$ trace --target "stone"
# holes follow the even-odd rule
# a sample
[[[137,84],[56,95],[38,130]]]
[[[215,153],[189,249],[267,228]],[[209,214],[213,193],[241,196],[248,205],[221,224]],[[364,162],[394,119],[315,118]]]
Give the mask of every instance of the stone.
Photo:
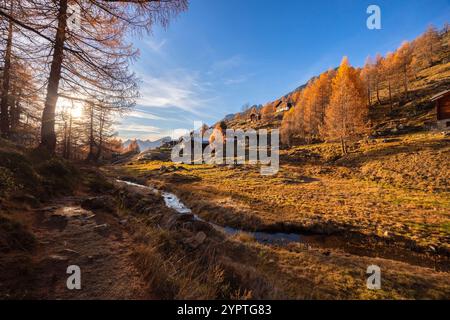
[[[196,235],[192,237],[187,239],[186,242],[190,247],[194,249],[198,248],[201,244],[203,244],[207,237],[205,233],[201,231],[196,234]]]
[[[61,255],[55,255],[57,254],[48,256],[48,259],[53,261],[64,262],[69,260],[69,258],[65,256]]]
[[[94,229],[98,230],[107,229],[109,227],[108,224],[104,223],[106,224],[102,224],[94,226]]]
[[[93,197],[86,199],[82,202],[81,206],[83,209],[92,210],[104,210],[108,212],[114,212],[115,210],[115,199],[111,196],[101,196],[99,197]]]
[[[80,253],[78,251],[66,248],[66,249],[61,250],[60,252],[63,253],[75,255],[80,255]]]

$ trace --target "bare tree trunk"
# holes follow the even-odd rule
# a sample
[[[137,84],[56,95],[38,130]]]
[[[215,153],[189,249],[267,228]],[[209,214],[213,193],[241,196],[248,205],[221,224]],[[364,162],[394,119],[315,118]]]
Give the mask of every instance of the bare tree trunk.
[[[393,108],[392,99],[391,82],[389,78],[388,83],[388,88],[389,96],[390,110],[392,113]]]
[[[408,97],[408,81],[407,72],[407,68],[405,65],[404,70],[404,88],[405,96]]]
[[[90,106],[90,125],[89,132],[89,153],[86,160],[91,161],[95,160],[94,149],[95,145],[94,136],[94,106],[92,103]]]
[[[42,116],[41,133],[41,142],[40,146],[53,154],[56,148],[55,117],[55,110],[58,97],[58,91],[61,74],[61,70],[64,53],[64,46],[66,35],[68,0],[59,0],[58,25],[53,50],[53,59],[51,65],[50,74],[48,82],[46,99],[45,101],[45,105]]]
[[[13,97],[14,97],[13,101],[10,106],[10,132],[15,133],[13,132],[17,132],[17,130],[20,124],[20,119],[22,112],[21,103],[22,91],[20,88],[17,93],[15,92],[12,93]]]
[[[68,127],[66,119],[64,117],[64,126],[63,133],[64,131],[63,142],[63,158],[67,159],[67,141],[68,132],[67,134],[68,128]]]
[[[347,154],[347,150],[344,138],[342,136],[341,138],[341,144],[342,154],[345,155]]]
[[[381,104],[381,102],[379,94],[379,80],[377,80],[376,87],[376,95],[378,104]]]
[[[72,120],[73,122],[72,114],[70,114],[69,117],[69,127],[68,131],[67,148],[67,159],[70,159],[71,157],[71,150],[72,132]]]
[[[9,134],[9,125],[8,104],[8,100],[10,85],[11,59],[12,44],[13,28],[13,24],[10,18],[9,22],[7,43],[6,47],[4,59],[4,64],[3,77],[2,90],[0,106],[0,129],[2,137],[8,138]],[[12,1],[11,3],[11,10],[12,8]]]
[[[101,110],[101,112],[99,122],[99,142],[96,156],[95,157],[96,163],[100,158],[102,153],[103,143],[103,136],[104,126],[106,119],[105,120],[106,115],[104,110]]]

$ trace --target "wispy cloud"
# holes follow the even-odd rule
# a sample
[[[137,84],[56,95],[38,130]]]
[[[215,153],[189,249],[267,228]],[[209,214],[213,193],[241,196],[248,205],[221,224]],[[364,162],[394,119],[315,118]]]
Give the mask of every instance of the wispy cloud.
[[[155,126],[139,124],[135,123],[122,123],[118,125],[117,126],[117,130],[121,132],[136,133],[149,133],[155,134],[153,133],[158,133],[162,130],[161,129]]]
[[[136,109],[127,114],[127,117],[132,118],[136,118],[150,120],[165,120],[165,118],[161,117],[149,112],[142,110]]]
[[[205,116],[205,107],[215,99],[210,89],[210,84],[199,80],[198,74],[184,70],[177,69],[159,77],[154,77],[147,74],[141,76],[142,83],[141,86],[141,97],[138,101],[138,104],[146,108],[171,108],[175,107],[199,116]]]
[[[166,39],[158,40],[151,38],[149,38],[144,41],[144,42],[147,47],[152,51],[156,53],[162,53],[162,50],[165,45],[166,45],[167,41]]]
[[[221,73],[240,66],[243,62],[243,58],[239,55],[233,55],[234,56],[214,62],[211,67],[210,73],[212,74],[217,73]]]
[[[244,75],[242,75],[237,77],[225,79],[224,82],[225,85],[231,85],[240,84],[246,82],[248,80],[248,76]]]

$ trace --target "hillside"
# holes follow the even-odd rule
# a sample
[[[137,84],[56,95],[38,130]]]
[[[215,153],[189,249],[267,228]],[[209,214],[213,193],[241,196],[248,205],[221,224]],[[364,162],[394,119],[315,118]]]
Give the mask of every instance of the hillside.
[[[434,95],[450,88],[450,55],[449,51],[450,43],[450,36],[449,32],[442,31],[440,42],[442,51],[433,65],[425,67],[414,67],[413,63],[420,65],[419,58],[412,58],[408,78],[408,93],[405,97],[400,88],[392,91],[392,103],[389,104],[388,81],[382,77],[379,84],[379,100],[374,98],[374,93],[371,94],[372,102],[369,108],[369,118],[371,129],[370,135],[379,136],[395,133],[411,131],[419,131],[428,130],[432,127],[436,117],[434,105],[430,100]],[[266,129],[281,128],[283,117],[287,111],[273,112],[276,106],[281,108],[288,103],[292,103],[294,109],[300,109],[304,108],[299,98],[306,87],[313,83],[320,76],[318,75],[309,80],[306,84],[300,86],[291,92],[265,105],[260,112],[262,118],[256,122],[250,120],[251,109],[244,113],[235,114],[234,118],[228,117],[225,121],[229,128],[241,128]],[[422,39],[420,37],[412,42],[412,47]],[[366,67],[357,69],[362,75]]]

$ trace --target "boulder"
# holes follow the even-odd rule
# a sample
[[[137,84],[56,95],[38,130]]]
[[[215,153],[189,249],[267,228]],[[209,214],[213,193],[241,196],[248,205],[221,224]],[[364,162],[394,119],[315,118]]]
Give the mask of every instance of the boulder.
[[[115,204],[115,199],[111,196],[101,196],[97,197],[93,197],[86,199],[81,203],[81,207],[84,209],[89,210],[103,210],[109,212],[115,212],[116,207]]]

